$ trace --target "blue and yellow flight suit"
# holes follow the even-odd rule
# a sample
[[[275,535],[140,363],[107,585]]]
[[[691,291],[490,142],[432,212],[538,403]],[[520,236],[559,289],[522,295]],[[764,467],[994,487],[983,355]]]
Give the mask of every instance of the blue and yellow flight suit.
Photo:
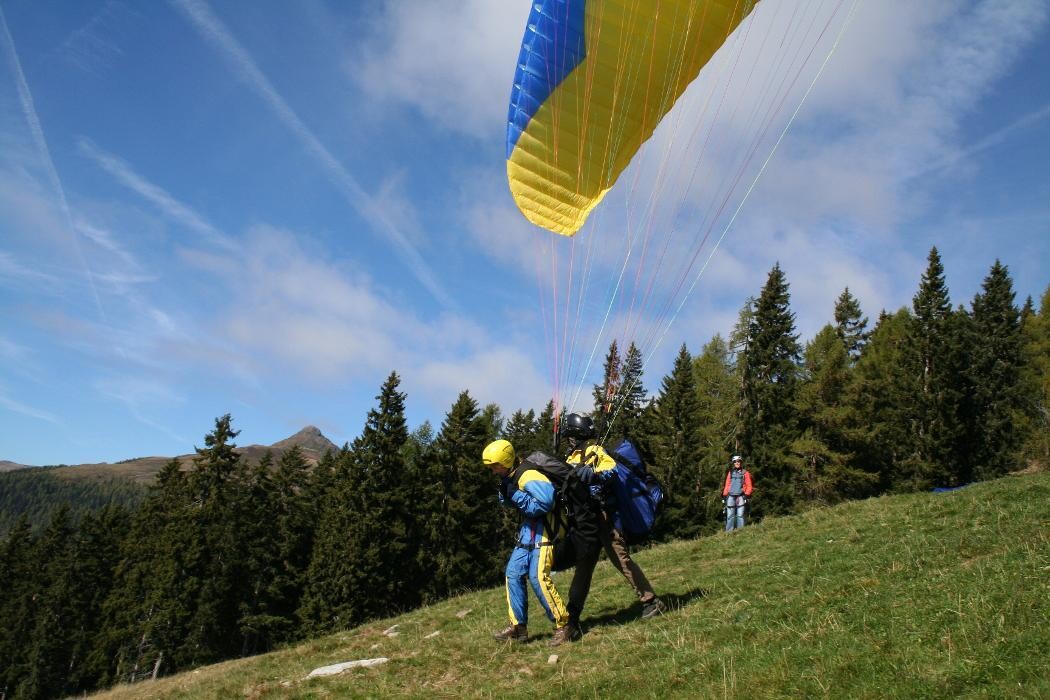
[[[559,628],[568,624],[568,613],[550,577],[554,554],[552,534],[558,531],[554,522],[555,488],[549,479],[537,470],[527,468],[518,478],[516,484],[517,489],[510,498],[511,504],[519,510],[524,516],[515,547],[506,565],[506,589],[509,616],[512,624],[527,625],[528,613],[527,584],[528,579],[548,618]]]

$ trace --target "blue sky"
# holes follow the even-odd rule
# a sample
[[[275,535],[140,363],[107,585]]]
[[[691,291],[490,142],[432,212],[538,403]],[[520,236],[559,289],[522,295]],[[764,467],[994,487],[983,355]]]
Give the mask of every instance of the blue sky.
[[[241,444],[274,442],[311,423],[339,444],[357,435],[383,381],[392,369],[401,374],[411,426],[440,421],[461,390],[505,409],[540,408],[555,391],[570,406],[579,386],[585,398],[611,337],[644,344],[648,388],[654,391],[682,342],[696,352],[716,333],[726,336],[747,296],[756,295],[777,260],[789,280],[799,332],[808,340],[831,317],[834,300],[848,284],[869,317],[910,303],[932,244],[942,252],[953,303],[969,304],[996,257],[1010,268],[1020,304],[1050,284],[1050,9],[1043,0],[764,2],[721,56],[724,76],[742,64],[723,110],[703,111],[720,89],[717,70],[703,73],[575,240],[556,238],[524,221],[507,192],[504,161],[507,99],[530,3],[514,0],[260,1],[0,0],[0,458],[27,464],[78,463],[190,452],[220,414],[233,413]],[[759,87],[781,78],[783,62],[755,37],[773,35],[785,18],[816,6],[812,31],[795,33],[813,58],[799,69],[774,120],[757,129]],[[647,254],[623,243],[643,226],[672,231]],[[670,261],[696,258],[679,289],[655,262],[659,248]],[[636,290],[656,290],[650,305],[624,301],[632,275]],[[712,235],[698,252],[687,243],[706,231]],[[734,183],[722,199],[717,183]]]

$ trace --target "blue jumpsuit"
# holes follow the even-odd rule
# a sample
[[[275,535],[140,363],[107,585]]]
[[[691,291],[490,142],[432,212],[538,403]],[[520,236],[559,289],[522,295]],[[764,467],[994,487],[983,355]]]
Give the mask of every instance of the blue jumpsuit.
[[[553,513],[555,501],[555,489],[549,479],[537,470],[530,469],[523,472],[518,479],[510,504],[517,508],[524,516],[515,547],[508,561],[505,572],[509,616],[512,624],[527,624],[528,616],[527,579],[531,585],[547,616],[558,628],[568,624],[568,613],[551,579],[551,570],[554,553],[551,538]]]

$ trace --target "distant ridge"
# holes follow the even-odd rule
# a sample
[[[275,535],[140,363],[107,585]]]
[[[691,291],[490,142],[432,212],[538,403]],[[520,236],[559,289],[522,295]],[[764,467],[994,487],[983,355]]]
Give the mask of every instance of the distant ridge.
[[[127,460],[116,463],[96,463],[62,466],[47,470],[50,474],[62,478],[76,479],[83,478],[105,479],[112,478],[126,478],[144,484],[152,483],[156,475],[173,457],[151,456]],[[268,450],[273,453],[274,460],[278,459],[293,447],[298,445],[308,464],[314,465],[328,452],[338,452],[339,448],[326,437],[317,427],[309,425],[292,435],[269,446],[256,444],[236,447],[236,451],[249,462],[258,462]],[[10,471],[32,467],[8,461],[0,461],[0,471]],[[189,468],[196,453],[177,456],[183,469]]]

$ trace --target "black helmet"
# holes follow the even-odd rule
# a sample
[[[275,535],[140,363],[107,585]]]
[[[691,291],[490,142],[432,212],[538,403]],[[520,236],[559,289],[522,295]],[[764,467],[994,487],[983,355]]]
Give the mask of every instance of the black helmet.
[[[593,438],[596,434],[593,422],[591,418],[572,413],[566,416],[564,420],[564,425],[561,429],[561,433],[564,437],[585,440]]]

